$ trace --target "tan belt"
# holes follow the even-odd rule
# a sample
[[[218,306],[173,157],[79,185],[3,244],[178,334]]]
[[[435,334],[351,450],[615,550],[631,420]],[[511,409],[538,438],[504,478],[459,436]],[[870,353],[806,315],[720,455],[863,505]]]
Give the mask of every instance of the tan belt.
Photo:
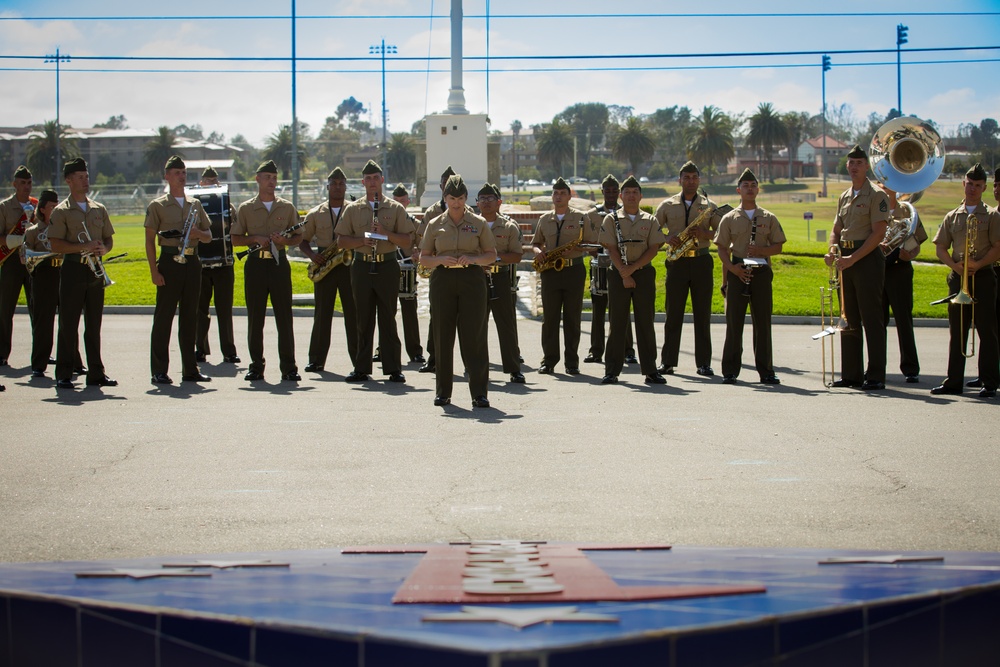
[[[839,244],[841,248],[848,249],[854,249],[861,246],[865,241],[859,241],[841,240]]]
[[[684,253],[679,257],[684,257],[689,258],[706,255],[710,254],[708,248],[695,248]]]
[[[385,258],[384,254],[369,255],[363,254],[361,257],[363,260],[372,263],[377,263],[384,262]]]
[[[63,264],[63,260],[60,256],[60,258],[49,258],[50,265],[53,267],[59,267]]]
[[[273,252],[267,251],[262,250],[257,253],[261,259],[273,259],[274,257],[275,256],[271,253]]]
[[[494,264],[489,267],[489,273],[499,273],[507,270],[507,265]]]

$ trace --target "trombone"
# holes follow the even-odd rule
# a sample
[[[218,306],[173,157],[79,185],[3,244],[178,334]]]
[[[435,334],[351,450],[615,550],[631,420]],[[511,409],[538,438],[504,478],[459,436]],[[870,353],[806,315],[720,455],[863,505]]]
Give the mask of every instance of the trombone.
[[[966,237],[963,258],[963,267],[961,287],[959,292],[947,302],[959,306],[959,329],[964,335],[964,306],[971,306],[970,329],[970,341],[963,341],[962,353],[965,358],[975,357],[976,353],[975,305],[976,301],[971,294],[969,288],[969,262],[974,250],[978,234],[978,220],[975,215],[969,215],[966,224]]]
[[[828,287],[820,287],[821,299],[821,331],[812,336],[812,340],[821,339],[822,379],[824,386],[831,387],[834,381],[836,364],[835,359],[835,350],[836,346],[831,340],[830,344],[829,359],[830,363],[829,382],[827,382],[827,365],[826,338],[840,332],[846,331],[849,327],[847,322],[843,315],[843,283],[841,271],[836,264],[841,257],[839,245],[834,248],[834,260],[829,267]],[[834,312],[834,294],[838,294],[839,300],[837,313]]]

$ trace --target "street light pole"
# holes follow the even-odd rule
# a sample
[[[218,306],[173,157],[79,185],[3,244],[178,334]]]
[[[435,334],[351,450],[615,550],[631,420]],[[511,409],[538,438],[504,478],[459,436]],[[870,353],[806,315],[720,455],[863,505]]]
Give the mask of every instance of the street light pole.
[[[56,67],[56,126],[55,139],[56,147],[55,164],[53,172],[52,181],[53,185],[55,185],[60,166],[62,160],[61,151],[60,97],[60,62],[69,62],[71,59],[69,55],[60,55],[60,49],[57,47],[55,55],[46,56],[45,63],[55,63]]]
[[[381,166],[385,173],[388,174],[387,155],[387,118],[386,95],[386,78],[385,57],[387,53],[392,54],[397,54],[397,47],[393,45],[386,45],[383,38],[380,44],[369,47],[369,53],[373,55],[377,54],[381,56],[382,90],[382,122],[383,130],[381,158]]]
[[[831,69],[831,61],[829,56],[823,54],[822,59],[822,115],[823,123],[822,156],[821,167],[823,174],[823,184],[822,193],[825,198],[827,195],[827,169],[826,165],[827,155],[827,147],[826,142],[827,138],[826,97],[826,89],[825,82],[826,72]]]
[[[291,0],[291,49],[292,101],[291,99],[292,113],[291,142],[292,196],[293,204],[298,211],[298,195],[299,167],[297,137],[297,106],[296,102],[297,94],[296,81],[297,77],[296,60],[296,0]]]
[[[908,27],[898,23],[897,28],[897,38],[896,42],[897,46],[897,110],[902,117],[901,98],[901,45],[908,43],[907,35]]]

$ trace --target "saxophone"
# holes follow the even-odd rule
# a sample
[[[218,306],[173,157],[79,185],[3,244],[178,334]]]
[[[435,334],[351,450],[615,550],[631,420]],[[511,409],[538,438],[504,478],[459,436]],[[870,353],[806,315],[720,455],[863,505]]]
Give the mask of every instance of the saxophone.
[[[699,227],[715,213],[718,207],[710,206],[705,208],[678,236],[680,243],[677,247],[668,246],[666,250],[666,261],[671,262],[676,260],[695,247],[698,241],[695,231]]]
[[[311,261],[307,269],[307,275],[314,283],[318,283],[334,268],[342,264],[349,267],[353,262],[354,256],[354,251],[350,249],[339,249],[336,243],[327,248],[321,253],[321,257],[325,260],[321,265]]]
[[[569,262],[564,257],[565,254],[580,246],[583,240],[583,226],[581,223],[580,235],[577,239],[556,248],[551,251],[544,254],[544,261],[541,255],[533,260],[533,267],[536,272],[541,273],[552,268],[557,272],[562,270]]]

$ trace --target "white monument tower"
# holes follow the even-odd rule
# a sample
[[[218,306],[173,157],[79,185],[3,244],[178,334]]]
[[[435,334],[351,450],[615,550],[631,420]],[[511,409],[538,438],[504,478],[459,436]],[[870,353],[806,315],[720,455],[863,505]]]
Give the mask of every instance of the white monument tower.
[[[449,165],[465,179],[471,199],[488,178],[487,138],[488,132],[486,114],[470,114],[466,108],[463,84],[462,43],[462,29],[463,17],[462,0],[451,0],[451,87],[449,92],[447,113],[426,115],[427,182],[420,202],[421,207],[425,207],[440,199],[439,179],[441,174]]]

